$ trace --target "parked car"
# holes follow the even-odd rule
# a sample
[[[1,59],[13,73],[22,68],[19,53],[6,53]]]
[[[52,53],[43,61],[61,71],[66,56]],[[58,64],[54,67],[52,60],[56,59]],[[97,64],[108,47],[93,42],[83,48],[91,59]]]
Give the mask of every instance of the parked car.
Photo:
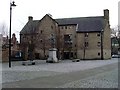
[[[15,56],[13,56],[11,57],[12,61],[22,61],[23,59],[23,55],[21,51],[17,51],[19,52],[16,52]]]
[[[120,58],[120,55],[112,55],[112,58]]]

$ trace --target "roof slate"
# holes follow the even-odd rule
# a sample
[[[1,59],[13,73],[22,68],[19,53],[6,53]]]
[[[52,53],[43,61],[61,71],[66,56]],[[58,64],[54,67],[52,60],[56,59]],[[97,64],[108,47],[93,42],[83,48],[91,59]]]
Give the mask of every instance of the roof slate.
[[[35,20],[31,21],[28,21],[27,23],[23,28],[20,33],[21,34],[25,33],[23,34],[29,34],[34,32],[34,30],[36,30],[39,20]]]
[[[20,30],[20,34],[29,34],[34,33],[39,23],[39,21],[40,23],[42,19],[43,21],[43,18],[47,16],[57,23],[59,22],[57,22],[51,17],[47,14],[40,20],[34,20],[28,21],[21,31]]]
[[[60,25],[65,25],[72,24],[70,25],[75,24],[77,25],[78,23],[78,27],[77,32],[95,32],[93,31],[97,32],[95,31],[101,31],[104,27],[104,20],[103,16],[98,16],[100,17],[83,17],[73,18],[69,18],[55,19],[58,23]]]
[[[78,29],[75,31],[80,32],[99,32],[103,30],[105,23],[104,25],[104,20],[103,16],[99,16],[97,17],[84,17],[70,18],[55,19],[54,20],[60,25],[78,25]],[[27,23],[23,28],[20,33],[21,34],[25,33],[23,34],[29,34],[35,31],[33,30],[36,30],[37,26],[40,21],[41,20],[34,20],[32,21],[28,21]]]

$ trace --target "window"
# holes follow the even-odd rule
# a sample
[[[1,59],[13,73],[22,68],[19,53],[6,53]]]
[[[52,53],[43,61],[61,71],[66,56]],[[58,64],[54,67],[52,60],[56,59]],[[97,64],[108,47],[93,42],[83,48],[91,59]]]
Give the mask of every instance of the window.
[[[41,31],[41,35],[43,33],[42,29]]]
[[[97,45],[99,48],[101,46],[101,42],[98,42]]]
[[[53,37],[54,35],[52,32],[51,36]]]
[[[99,51],[98,56],[100,56],[100,52]]]
[[[70,34],[66,34],[68,35],[64,35],[64,42],[67,44],[72,44],[72,35]]]
[[[85,47],[88,47],[88,42],[85,42]]]
[[[51,26],[51,29],[53,29],[53,26]]]
[[[63,25],[62,27],[61,25],[61,29],[64,29]]]
[[[76,48],[76,43],[75,46]]]
[[[88,37],[88,33],[85,33],[85,37]]]
[[[65,26],[65,29],[67,29],[67,26]]]
[[[35,53],[35,59],[40,59],[39,55],[41,55],[39,53]]]
[[[44,41],[42,40],[41,38],[40,42]]]
[[[100,35],[100,33],[97,33],[98,38]]]
[[[77,55],[75,51],[74,55],[76,56]]]
[[[76,39],[76,34],[75,37]]]

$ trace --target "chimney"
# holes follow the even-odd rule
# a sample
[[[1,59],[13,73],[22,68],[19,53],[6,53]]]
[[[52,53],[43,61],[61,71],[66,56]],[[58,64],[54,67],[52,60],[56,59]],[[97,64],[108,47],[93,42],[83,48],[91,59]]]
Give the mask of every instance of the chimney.
[[[109,23],[109,11],[110,10],[106,9],[104,11],[104,19],[108,20]]]
[[[33,19],[32,15],[31,17],[30,15],[28,18],[28,21],[32,21]]]

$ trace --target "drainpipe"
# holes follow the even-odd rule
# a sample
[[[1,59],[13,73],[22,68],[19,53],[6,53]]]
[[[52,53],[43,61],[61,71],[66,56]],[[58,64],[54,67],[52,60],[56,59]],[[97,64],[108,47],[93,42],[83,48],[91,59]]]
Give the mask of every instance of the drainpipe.
[[[103,60],[103,29],[101,32],[101,60]]]
[[[86,54],[85,49],[86,49],[85,44],[85,32],[84,35],[84,44],[83,49],[84,47],[84,52],[83,59],[85,59],[85,52]]]

